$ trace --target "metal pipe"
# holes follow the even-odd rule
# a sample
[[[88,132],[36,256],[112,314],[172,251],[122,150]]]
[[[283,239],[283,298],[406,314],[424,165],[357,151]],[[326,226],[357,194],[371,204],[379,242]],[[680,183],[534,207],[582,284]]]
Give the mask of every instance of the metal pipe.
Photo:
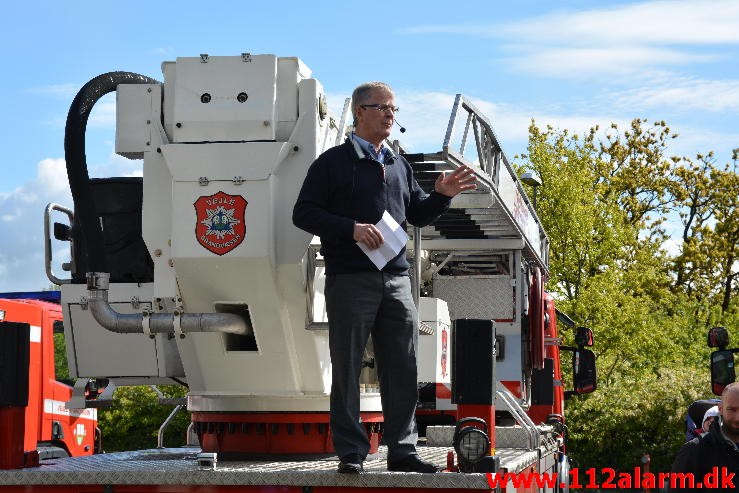
[[[199,442],[197,434],[194,431],[194,423],[191,421],[188,426],[186,432],[186,446],[199,446]]]
[[[242,335],[249,335],[254,331],[249,323],[241,316],[231,313],[185,313],[175,309],[172,313],[151,313],[147,312],[130,314],[122,314],[117,312],[109,305],[108,300],[109,273],[91,272],[87,274],[88,305],[95,320],[106,329],[118,333],[142,333],[150,335],[156,333],[177,333],[181,335],[191,332],[211,332],[230,333]]]

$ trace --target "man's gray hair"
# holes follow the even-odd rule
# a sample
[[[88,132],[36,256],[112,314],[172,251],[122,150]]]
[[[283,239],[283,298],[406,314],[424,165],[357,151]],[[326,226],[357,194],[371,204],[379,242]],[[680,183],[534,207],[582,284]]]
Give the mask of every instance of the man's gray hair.
[[[367,103],[372,95],[373,91],[379,90],[380,91],[385,91],[391,94],[394,94],[392,89],[387,83],[375,81],[376,82],[370,82],[364,83],[355,88],[352,94],[352,113],[354,120],[354,126],[356,126],[356,116],[360,105]]]

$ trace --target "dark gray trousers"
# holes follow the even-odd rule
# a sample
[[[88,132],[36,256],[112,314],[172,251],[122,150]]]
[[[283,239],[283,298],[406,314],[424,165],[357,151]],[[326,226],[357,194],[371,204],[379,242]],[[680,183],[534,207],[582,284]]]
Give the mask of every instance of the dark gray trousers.
[[[340,459],[354,453],[365,459],[370,447],[365,429],[360,422],[360,404],[359,382],[363,354],[370,334],[372,335],[379,380],[384,420],[384,440],[388,448],[388,459],[395,461],[414,453],[418,437],[414,418],[418,398],[416,361],[418,314],[412,298],[409,277],[376,272],[327,275],[325,291],[329,329],[329,341],[332,366],[331,412],[330,423],[334,447]]]

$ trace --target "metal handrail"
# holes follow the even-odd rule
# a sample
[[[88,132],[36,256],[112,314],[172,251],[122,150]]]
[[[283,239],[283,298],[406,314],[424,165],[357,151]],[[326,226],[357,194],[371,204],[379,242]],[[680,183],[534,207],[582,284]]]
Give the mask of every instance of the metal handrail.
[[[481,111],[469,100],[461,94],[457,94],[455,100],[442,147],[442,156],[446,159],[455,155],[463,159],[470,127],[472,127],[475,137],[475,145],[480,163],[480,167],[493,177],[493,181],[497,182],[492,175],[497,174],[496,163],[489,160],[499,158],[513,174],[510,166],[491,124]],[[454,151],[451,146],[461,108],[468,113],[466,120],[463,138],[458,152]]]
[[[71,224],[73,224],[74,218],[74,214],[72,210],[58,204],[53,203],[49,203],[45,209],[44,216],[44,230],[45,252],[45,268],[48,279],[54,284],[59,285],[71,283],[71,279],[61,279],[54,274],[51,263],[52,263],[52,258],[51,233],[50,228],[51,212],[55,210],[63,213],[67,215]]]
[[[341,144],[345,136],[347,126],[348,116],[351,111],[350,105],[351,103],[351,98],[346,98],[343,105],[342,113],[338,127],[337,135],[335,141],[334,145],[338,146]]]
[[[328,322],[315,322],[314,305],[315,289],[314,284],[316,267],[323,262],[315,259],[320,246],[316,245],[309,245],[306,255],[306,330],[328,330]]]
[[[162,424],[159,429],[157,435],[157,448],[159,449],[163,448],[164,434],[165,429],[167,428],[177,413],[184,407],[182,404],[177,404],[173,410]]]
[[[469,138],[470,128],[472,128],[475,140],[474,144],[478,156],[479,166],[484,173],[478,175],[479,182],[489,188],[496,201],[503,203],[499,189],[501,172],[506,172],[515,186],[518,195],[522,199],[525,210],[534,220],[537,226],[539,240],[541,244],[540,250],[535,249],[529,238],[530,232],[524,231],[518,221],[513,215],[515,211],[504,209],[507,216],[513,226],[529,245],[530,250],[536,254],[540,259],[544,268],[548,265],[548,258],[544,258],[547,254],[549,241],[536,212],[519,179],[509,162],[489,121],[473,103],[461,94],[457,94],[452,109],[442,147],[441,159],[454,166],[470,165],[464,154]],[[453,147],[453,139],[458,127],[457,123],[462,119],[466,122],[463,131],[462,143],[457,151]],[[467,112],[466,118],[460,118],[463,112]]]
[[[503,401],[510,412],[526,431],[529,437],[529,445],[532,450],[538,449],[541,443],[541,439],[539,430],[534,422],[530,418],[517,402],[514,397],[506,387],[499,382],[497,382],[497,388],[496,395]]]

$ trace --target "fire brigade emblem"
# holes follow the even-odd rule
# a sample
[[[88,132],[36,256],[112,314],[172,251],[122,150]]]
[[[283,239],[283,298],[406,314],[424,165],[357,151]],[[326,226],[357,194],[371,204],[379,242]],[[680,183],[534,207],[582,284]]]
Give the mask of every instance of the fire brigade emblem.
[[[229,195],[220,191],[213,195],[199,197],[194,204],[196,212],[196,223],[195,232],[197,240],[204,248],[218,255],[223,255],[241,244],[245,236],[245,212],[248,202],[240,195]]]

